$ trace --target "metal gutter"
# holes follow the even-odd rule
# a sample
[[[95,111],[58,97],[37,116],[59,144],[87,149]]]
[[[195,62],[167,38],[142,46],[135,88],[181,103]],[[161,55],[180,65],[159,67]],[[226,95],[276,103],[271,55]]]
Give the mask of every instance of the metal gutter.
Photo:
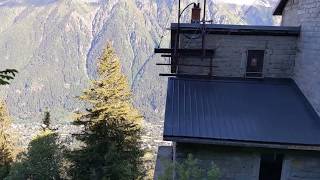
[[[301,28],[300,26],[296,27],[292,26],[263,26],[241,25],[234,25],[214,24],[206,24],[206,30],[208,34],[220,34],[241,35],[258,35],[285,36],[299,36],[300,34]],[[182,25],[180,22],[180,33],[194,33],[200,29],[201,29],[201,25],[199,24],[183,23]],[[176,23],[172,23],[170,28],[172,31],[176,31],[178,27]]]

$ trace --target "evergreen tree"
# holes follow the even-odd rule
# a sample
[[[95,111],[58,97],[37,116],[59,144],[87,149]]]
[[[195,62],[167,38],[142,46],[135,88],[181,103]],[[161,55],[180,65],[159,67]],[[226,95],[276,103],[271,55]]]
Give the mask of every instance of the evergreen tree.
[[[61,169],[63,161],[63,155],[64,147],[58,143],[59,134],[49,129],[50,123],[50,113],[46,112],[43,120],[43,124],[47,124],[47,128],[43,127],[43,130],[29,143],[27,151],[28,152],[20,153],[16,163],[14,163],[11,169],[10,174],[6,179],[9,180],[27,179],[36,180],[54,180],[61,179]]]
[[[87,112],[80,114],[74,124],[85,126],[83,132],[75,137],[85,145],[77,150],[73,151],[70,155],[73,165],[71,171],[71,175],[76,179],[102,179],[121,180],[138,179],[143,176],[142,159],[144,153],[141,149],[141,129],[140,124],[142,119],[140,115],[133,105],[131,94],[126,77],[122,74],[119,60],[111,46],[109,44],[99,60],[98,71],[99,79],[92,81],[91,87],[85,91],[80,98],[91,105]]]
[[[0,71],[0,85],[8,85],[10,80],[14,79],[15,75],[19,72],[17,70],[13,69],[5,69],[7,70]]]
[[[9,137],[9,134],[7,134],[6,130],[9,129],[11,122],[6,108],[4,103],[2,102],[0,102],[0,179],[2,179],[8,174],[10,169],[10,165],[13,159],[12,146],[12,144]]]
[[[6,108],[4,103],[0,101],[0,179],[3,179],[9,172],[10,168],[10,164],[13,160],[12,144],[10,140],[9,136],[6,132],[7,129],[9,129],[11,122]],[[17,70],[13,69],[5,69],[7,70],[0,71],[0,85],[8,85],[10,80],[14,79],[15,75],[19,72]]]
[[[43,122],[42,126],[43,130],[47,130],[46,129],[50,130],[50,126],[51,122],[50,112],[49,111],[45,111],[44,114]]]

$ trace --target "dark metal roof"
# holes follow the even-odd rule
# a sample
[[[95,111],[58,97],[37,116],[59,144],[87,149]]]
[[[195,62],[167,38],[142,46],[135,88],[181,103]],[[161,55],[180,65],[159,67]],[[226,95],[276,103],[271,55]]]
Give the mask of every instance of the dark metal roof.
[[[241,25],[235,25],[213,24],[206,24],[206,29],[207,33],[216,34],[240,35],[257,35],[284,36],[300,36],[300,27],[277,26],[263,26]],[[197,31],[201,32],[202,25],[197,23],[183,23],[181,24],[180,25],[180,32],[183,33],[194,33]],[[177,30],[179,24],[175,23],[171,23],[171,30],[173,31]]]
[[[296,85],[294,81],[290,79],[280,80],[262,80],[258,81],[234,80],[205,80],[174,78],[170,78],[168,85],[165,120],[164,135],[165,140],[180,142],[233,145],[237,144],[243,146],[265,147],[289,149],[301,149],[308,150],[313,149],[320,150],[320,119],[310,104]]]
[[[284,9],[288,1],[289,0],[280,0],[280,1],[276,7],[274,11],[273,15],[282,15]]]

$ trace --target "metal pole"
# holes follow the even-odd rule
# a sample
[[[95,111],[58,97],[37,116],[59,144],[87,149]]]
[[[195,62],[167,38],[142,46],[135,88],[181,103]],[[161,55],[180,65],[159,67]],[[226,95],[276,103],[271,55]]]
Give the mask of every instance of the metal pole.
[[[176,43],[177,47],[176,51],[178,51],[178,50],[180,47],[180,26],[181,10],[181,0],[179,0],[178,11],[178,15],[179,13],[178,18],[178,24],[177,35],[177,39]],[[179,56],[178,52],[175,53],[177,53],[176,56],[176,63],[179,64]],[[179,66],[177,64],[177,70],[179,70]]]
[[[181,11],[180,13],[181,9],[181,0],[179,0],[178,3],[178,24],[180,21],[180,15]]]
[[[203,57],[205,56],[205,35],[206,31],[205,33],[206,18],[206,0],[204,0],[204,9],[202,23],[202,43]]]
[[[204,61],[204,59],[206,55],[205,46],[206,46],[205,44],[206,36],[205,38],[206,34],[206,28],[205,30],[206,26],[205,28],[206,24],[206,0],[204,0],[204,6],[203,10],[204,9],[203,13],[202,32],[202,54],[201,61]],[[210,68],[210,70],[209,73],[211,70]],[[211,74],[210,72],[209,74]]]
[[[180,35],[180,25],[181,9],[181,0],[179,0],[178,3],[178,26],[177,31],[175,37],[175,42],[174,53],[173,57],[174,61],[173,64],[178,64],[178,52],[177,52],[179,47]],[[176,65],[177,69],[179,68]]]
[[[178,9],[178,24],[177,35],[177,39],[176,44],[177,50],[179,48],[180,34],[180,25],[181,11],[181,0],[179,0]]]
[[[179,49],[180,33],[179,35],[180,31],[180,21],[181,11],[180,13],[181,9],[181,0],[179,0],[178,3],[178,27],[176,36],[175,49],[174,55],[176,67],[176,73],[178,73],[179,69],[179,65],[178,67],[179,62],[179,58],[177,52],[178,47]],[[174,143],[173,145],[173,172],[172,176],[173,180],[177,179],[176,178],[176,156],[175,152],[176,148]]]
[[[203,18],[203,23],[205,23],[206,19],[206,0],[204,0],[204,5]]]

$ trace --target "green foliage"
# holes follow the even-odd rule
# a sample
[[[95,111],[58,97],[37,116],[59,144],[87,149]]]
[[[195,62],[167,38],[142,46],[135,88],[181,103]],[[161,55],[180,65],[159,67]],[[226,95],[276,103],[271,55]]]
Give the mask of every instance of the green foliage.
[[[51,116],[49,111],[45,111],[44,113],[43,124],[43,128],[42,126],[43,130],[50,129],[51,120]]]
[[[219,168],[213,163],[212,162],[211,167],[207,173],[208,180],[214,180],[218,179],[218,178],[220,175]]]
[[[17,70],[13,69],[7,69],[3,71],[0,71],[0,85],[8,85],[10,80],[14,79],[14,78],[18,72]]]
[[[189,154],[187,158],[184,161],[175,163],[164,162],[165,168],[164,172],[159,178],[159,180],[172,180],[175,175],[176,179],[183,180],[217,180],[219,177],[219,171],[217,167],[212,163],[211,167],[208,168],[210,169],[205,169],[200,166],[200,164],[197,159],[193,158],[192,154]]]
[[[13,159],[13,149],[11,140],[8,133],[5,131],[10,128],[11,121],[8,114],[7,110],[4,103],[0,102],[0,179],[2,179],[8,174],[10,169],[10,165]]]
[[[84,91],[83,95],[79,98],[88,103],[92,106],[84,113],[78,113],[75,124],[84,126],[84,131],[80,134],[76,135],[77,139],[83,142],[84,146],[69,153],[69,157],[72,163],[70,174],[74,179],[115,179],[119,180],[136,179],[142,178],[144,171],[142,166],[144,153],[141,149],[141,130],[140,126],[141,116],[132,104],[132,99],[130,89],[127,80],[121,71],[120,62],[109,44],[100,59],[98,70],[99,79],[92,82],[91,87]]]
[[[45,130],[47,131],[43,131],[33,139],[30,143],[28,147],[28,152],[19,154],[17,162],[13,164],[10,174],[7,178],[9,180],[23,179],[42,180],[47,180],[60,179],[60,172],[62,165],[63,151],[61,146],[57,142],[59,135],[49,130]]]
[[[176,166],[177,170],[177,176],[182,180],[186,180],[201,179],[201,178],[203,175],[203,171],[198,165],[198,160],[193,158],[194,157],[190,154],[189,154],[186,160],[179,164],[179,162]]]
[[[17,158],[17,162],[13,163],[10,173],[10,175],[5,179],[10,180],[28,179],[35,180],[52,180],[61,179],[61,169],[63,165],[63,161],[64,147],[58,143],[59,135],[49,129],[50,123],[50,113],[46,111],[43,122],[48,127],[43,129],[29,144],[28,147],[27,152],[20,153]]]

